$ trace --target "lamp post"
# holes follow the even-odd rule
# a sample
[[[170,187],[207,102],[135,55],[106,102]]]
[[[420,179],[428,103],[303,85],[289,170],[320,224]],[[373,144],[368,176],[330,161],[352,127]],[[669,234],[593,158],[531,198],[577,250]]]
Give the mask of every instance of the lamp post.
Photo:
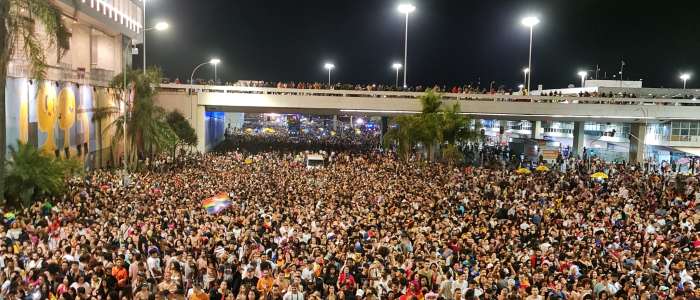
[[[162,31],[166,30],[169,28],[169,24],[165,22],[161,22],[157,23],[154,27],[148,28],[145,27],[146,21],[146,1],[148,0],[142,0],[142,5],[143,19],[142,21],[144,30],[143,31],[143,73],[145,76],[146,72],[146,32],[149,31],[153,30]]]
[[[194,85],[193,77],[194,77],[196,71],[201,67],[207,64],[211,64],[215,66],[221,62],[221,60],[217,58],[214,58],[206,62],[202,63],[195,67],[191,75],[190,81],[190,85]]]
[[[324,66],[324,68],[328,70],[328,86],[330,90],[331,82],[331,71],[335,68],[334,64],[330,63],[325,63]]]
[[[523,69],[524,77],[523,85],[527,84],[528,80],[528,75],[530,71],[530,69],[526,67],[526,68]]]
[[[214,82],[216,85],[218,81],[217,72],[217,67],[220,62],[221,62],[220,59],[214,58],[215,59],[211,59],[210,62],[214,67]]]
[[[398,63],[394,63],[392,66],[392,68],[396,70],[396,76],[395,87],[399,88],[398,87],[399,73],[399,71],[402,67],[402,64]]]
[[[524,26],[529,27],[530,31],[529,55],[528,64],[528,73],[531,72],[531,66],[532,61],[533,39],[533,30],[534,26],[538,24],[540,21],[537,17],[532,16],[523,18],[521,22]],[[528,93],[529,95],[530,89],[531,77],[531,73],[529,77],[528,75],[528,79],[526,84]]]
[[[686,87],[686,83],[691,77],[692,76],[688,73],[684,73],[680,75],[680,79],[683,80],[683,88],[685,91]]]
[[[585,71],[580,71],[576,74],[581,77],[581,86],[582,88],[585,87],[585,80],[587,76],[587,72]]]
[[[403,87],[406,88],[407,86],[407,54],[408,32],[408,19],[410,14],[416,10],[415,6],[411,4],[400,4],[398,7],[398,11],[405,14],[405,30],[404,59],[404,63],[403,68],[404,66],[403,76],[404,74]]]
[[[153,27],[148,28],[144,29],[142,33],[143,35],[143,70],[144,76],[146,73],[146,33],[153,30],[160,31],[164,31],[168,29],[169,29],[169,24],[166,22],[159,22]],[[146,1],[144,0],[144,6],[145,8],[145,3]]]

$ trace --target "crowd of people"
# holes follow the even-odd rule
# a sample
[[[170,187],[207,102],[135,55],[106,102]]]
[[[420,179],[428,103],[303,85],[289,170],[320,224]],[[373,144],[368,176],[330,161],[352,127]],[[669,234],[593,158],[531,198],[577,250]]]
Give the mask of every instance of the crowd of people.
[[[699,293],[700,215],[697,204],[700,187],[696,179],[642,171],[635,166],[583,163],[572,158],[568,170],[519,174],[508,168],[461,167],[415,161],[400,161],[392,154],[373,151],[332,152],[324,168],[308,170],[294,152],[270,150],[266,147],[255,154],[232,152],[178,157],[168,168],[131,174],[131,181],[123,180],[121,174],[99,170],[69,181],[66,195],[11,212],[7,208],[0,234],[0,299],[266,299],[298,300],[309,299],[398,299],[403,300],[474,299],[697,299]],[[200,201],[224,192],[233,200],[231,206],[217,214],[208,214]],[[591,172],[606,172],[610,178],[602,182],[591,178]]]

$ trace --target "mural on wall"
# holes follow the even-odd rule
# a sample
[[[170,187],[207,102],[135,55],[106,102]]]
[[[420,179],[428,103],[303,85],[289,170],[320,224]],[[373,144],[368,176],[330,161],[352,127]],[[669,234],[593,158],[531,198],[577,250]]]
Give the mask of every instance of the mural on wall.
[[[107,105],[114,105],[114,97],[103,88],[99,90],[87,85],[79,85],[72,83],[59,83],[51,81],[40,82],[19,78],[9,78],[6,90],[6,107],[7,127],[6,134],[8,146],[16,146],[18,141],[32,145],[45,152],[63,158],[79,158],[90,161],[95,160],[94,153],[105,145],[109,145],[111,137],[107,134],[97,136],[97,121],[92,120],[95,108]],[[99,143],[98,138],[109,140]]]

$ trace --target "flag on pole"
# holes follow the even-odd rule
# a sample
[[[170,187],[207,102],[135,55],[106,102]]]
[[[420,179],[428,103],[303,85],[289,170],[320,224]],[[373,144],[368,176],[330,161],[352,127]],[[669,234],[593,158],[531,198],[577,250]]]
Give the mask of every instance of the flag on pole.
[[[232,205],[232,202],[230,198],[227,193],[222,192],[212,197],[202,200],[202,206],[206,209],[207,213],[212,214],[217,214]]]

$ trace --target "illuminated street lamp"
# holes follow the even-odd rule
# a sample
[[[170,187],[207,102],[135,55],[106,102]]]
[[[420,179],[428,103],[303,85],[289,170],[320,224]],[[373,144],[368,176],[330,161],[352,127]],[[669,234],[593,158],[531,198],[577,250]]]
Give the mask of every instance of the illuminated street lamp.
[[[580,71],[576,74],[581,77],[581,87],[583,88],[585,85],[585,80],[587,76],[587,72],[585,71]]]
[[[396,78],[395,85],[398,89],[399,72],[399,71],[402,67],[402,64],[398,63],[394,63],[392,66],[392,68],[396,70]]]
[[[217,74],[217,67],[221,60],[217,58],[212,58],[209,63],[213,65],[214,67],[214,79],[215,85],[218,81]]]
[[[683,80],[683,88],[685,91],[686,87],[686,83],[691,77],[692,76],[688,73],[684,73],[680,75],[680,79]]]
[[[335,67],[335,65],[331,63],[325,63],[324,66],[324,68],[328,70],[328,85],[330,89],[331,81],[331,72]]]
[[[403,14],[405,14],[405,33],[404,62],[403,68],[404,68],[403,74],[404,75],[403,85],[405,89],[407,86],[407,55],[408,33],[408,19],[410,14],[416,10],[416,8],[414,5],[405,3],[398,6],[398,11]]]
[[[204,62],[195,67],[191,75],[190,82],[191,85],[194,85],[194,83],[193,79],[196,71],[201,67],[205,65],[210,64],[214,65],[216,67],[221,61],[221,60],[217,58],[213,58],[206,62]]]
[[[533,43],[533,29],[540,21],[538,18],[533,16],[529,16],[522,19],[521,23],[530,29],[530,37],[529,52],[528,69],[527,67],[529,73],[531,70]],[[531,77],[531,72],[529,77],[528,75],[528,79],[526,84],[528,93],[529,93],[530,89]]]

